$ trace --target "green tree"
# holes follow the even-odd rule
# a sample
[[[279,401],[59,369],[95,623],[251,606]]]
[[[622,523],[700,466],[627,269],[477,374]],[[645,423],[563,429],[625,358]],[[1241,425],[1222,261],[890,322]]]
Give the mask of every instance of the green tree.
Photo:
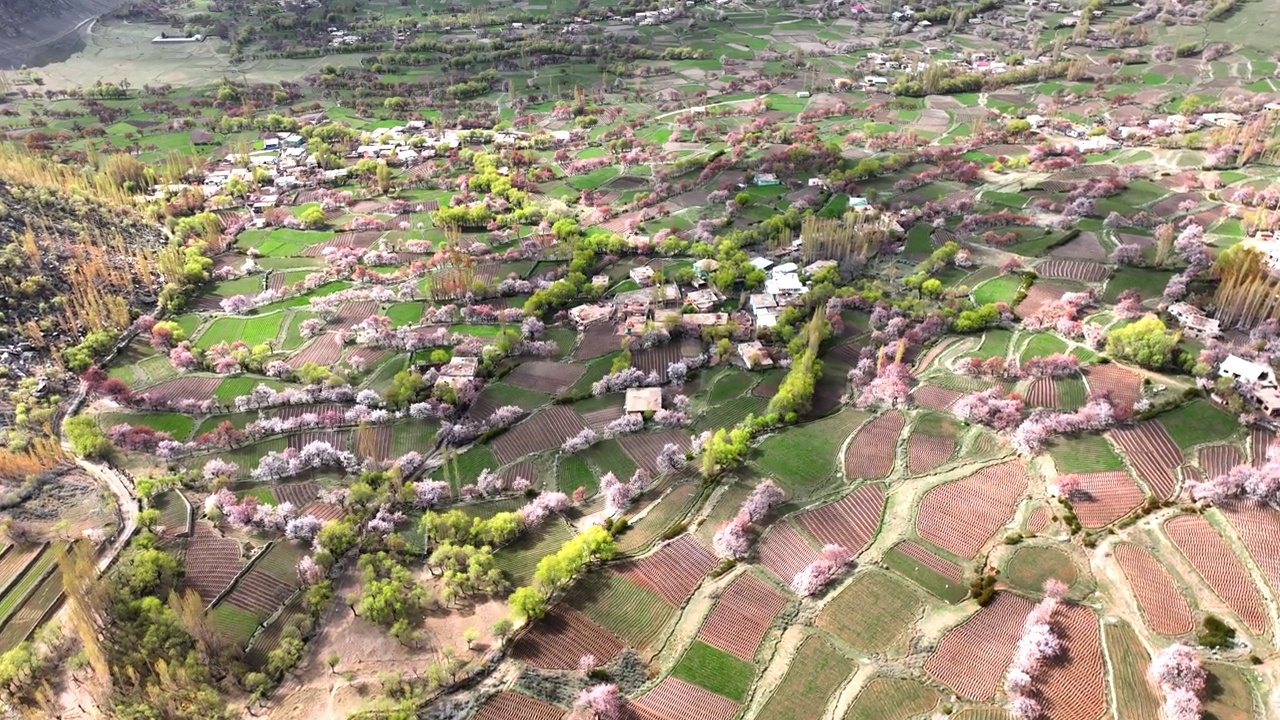
[[[317,205],[309,207],[302,211],[299,216],[299,220],[306,226],[310,228],[318,228],[323,226],[326,222],[325,214],[323,209]]]
[[[1170,332],[1163,322],[1155,316],[1147,316],[1128,325],[1110,332],[1107,341],[1107,351],[1116,358],[1130,361],[1147,368],[1160,368],[1166,366],[1171,358],[1173,349],[1180,340],[1181,332]]]
[[[516,589],[508,599],[508,603],[517,617],[526,620],[535,620],[544,616],[547,610],[547,596],[533,587],[525,586]]]
[[[83,415],[79,415],[66,420],[63,426],[65,435],[71,446],[73,452],[82,457],[89,458],[96,458],[103,457],[109,453],[112,446],[93,418]]]

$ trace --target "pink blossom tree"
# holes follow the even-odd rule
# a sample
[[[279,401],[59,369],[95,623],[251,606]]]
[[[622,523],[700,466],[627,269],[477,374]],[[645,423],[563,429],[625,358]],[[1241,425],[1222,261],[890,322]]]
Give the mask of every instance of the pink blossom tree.
[[[766,517],[771,510],[781,504],[785,499],[785,493],[769,478],[757,485],[743,503],[740,510],[740,514],[745,515],[749,522],[758,523]]]
[[[713,538],[713,548],[718,556],[738,560],[745,559],[749,554],[751,546],[750,520],[744,513],[740,513],[732,519],[724,523],[715,534]]]
[[[822,550],[817,558],[794,576],[790,586],[792,590],[803,597],[810,597],[817,594],[852,562],[853,554],[841,545],[827,544]]]
[[[574,704],[574,710],[575,716],[584,720],[621,720],[624,700],[615,684],[598,684],[582,691]]]

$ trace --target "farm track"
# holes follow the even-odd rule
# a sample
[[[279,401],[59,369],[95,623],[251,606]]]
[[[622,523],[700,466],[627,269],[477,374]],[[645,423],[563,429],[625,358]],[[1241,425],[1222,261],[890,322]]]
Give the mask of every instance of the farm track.
[[[1152,630],[1163,635],[1176,637],[1190,633],[1195,627],[1194,618],[1190,607],[1182,592],[1174,582],[1167,569],[1145,548],[1126,543],[1116,545],[1114,555],[1132,590],[1141,613]]]
[[[1164,531],[1218,597],[1224,601],[1255,634],[1266,633],[1269,624],[1257,587],[1230,547],[1211,524],[1201,516],[1184,515],[1172,518],[1164,523]]]

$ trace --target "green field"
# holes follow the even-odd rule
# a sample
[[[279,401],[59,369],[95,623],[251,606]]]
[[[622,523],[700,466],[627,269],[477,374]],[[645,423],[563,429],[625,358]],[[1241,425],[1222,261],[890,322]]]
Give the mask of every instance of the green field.
[[[759,717],[774,720],[813,720],[815,709],[826,707],[830,697],[845,681],[853,670],[853,663],[838,652],[829,642],[816,634],[806,639],[797,650],[786,674],[773,692],[760,712]]]
[[[161,412],[151,412],[147,413],[108,413],[99,416],[99,423],[105,430],[119,423],[123,423],[150,427],[158,431],[167,432],[177,440],[185,440],[191,433],[194,428],[194,421],[190,416],[177,413]]]
[[[599,490],[599,478],[593,470],[580,455],[562,456],[558,461],[556,475],[556,486],[563,492],[570,494],[579,487],[583,487],[588,497],[593,495]]]
[[[240,340],[250,347],[254,347],[268,341],[276,341],[284,318],[284,313],[277,312],[266,315],[245,318],[239,317],[221,317],[213,321],[200,336],[195,344],[199,349],[206,349],[221,342],[232,343]]]
[[[1144,300],[1160,297],[1169,280],[1175,273],[1171,271],[1126,267],[1119,267],[1106,285],[1103,295],[1104,300],[1109,303],[1116,302],[1121,292],[1128,289],[1135,289]]]
[[[1013,338],[1012,332],[1001,329],[987,330],[984,336],[980,348],[972,354],[985,360],[995,357],[1006,357],[1009,353],[1009,348]]]
[[[885,554],[883,562],[890,569],[911,580],[930,593],[952,604],[959,602],[967,596],[967,588],[920,564],[900,551],[895,547]]]
[[[54,543],[43,549],[36,559],[29,564],[18,579],[11,584],[0,598],[0,626],[7,622],[44,578],[45,574],[54,568],[57,555],[65,550],[65,543]]]
[[[754,678],[755,670],[753,665],[696,639],[670,673],[673,676],[739,702],[744,700]]]
[[[1043,357],[1060,353],[1065,353],[1068,348],[1067,343],[1055,335],[1048,333],[1038,333],[1031,336],[1024,346],[1019,358],[1023,362],[1035,357]]]
[[[248,642],[262,620],[254,613],[234,607],[223,602],[211,610],[212,623],[218,635],[228,642],[238,647],[243,647]]]
[[[215,399],[224,404],[229,405],[238,397],[249,393],[261,383],[276,390],[284,389],[285,384],[273,379],[241,376],[224,379],[215,390]]]
[[[817,625],[839,638],[860,654],[881,653],[889,650],[925,606],[917,593],[904,582],[888,574],[874,570],[862,571],[830,601],[823,608],[816,620]]]
[[[1159,720],[1161,701],[1147,679],[1147,669],[1151,659],[1133,629],[1121,620],[1117,619],[1103,623],[1103,631],[1105,638],[1109,663],[1114,679],[1115,696],[1114,700],[1116,717],[1128,720]]]
[[[648,511],[644,517],[634,522],[617,540],[617,548],[624,553],[634,552],[654,542],[669,528],[684,517],[698,495],[699,488],[694,483],[684,483],[679,485]],[[634,509],[638,511],[650,500],[647,495]],[[654,495],[657,491],[651,491],[648,495]]]
[[[522,534],[517,540],[495,552],[495,565],[507,575],[512,585],[516,587],[530,583],[535,567],[541,559],[557,551],[573,534],[568,525],[560,521],[551,521],[535,530]]]
[[[598,442],[581,453],[582,458],[592,466],[599,477],[611,471],[620,480],[627,481],[637,469],[637,465],[625,451],[616,439],[609,439]]]
[[[1081,435],[1074,437],[1064,437],[1056,438],[1051,442],[1048,453],[1053,458],[1058,474],[1098,472],[1124,469],[1124,461],[1106,438],[1101,435]]]
[[[980,305],[998,302],[1012,303],[1022,284],[1022,275],[1010,274],[1005,274],[987,281],[977,286],[973,291],[974,302]]]
[[[1036,546],[1019,548],[1008,560],[1002,576],[1011,587],[1033,595],[1041,594],[1045,582],[1052,578],[1073,587],[1077,581],[1079,573],[1075,564],[1067,553],[1056,548]]]
[[[1184,451],[1196,445],[1223,441],[1240,432],[1242,427],[1234,415],[1206,400],[1198,398],[1189,403],[1159,415],[1158,418],[1176,444]]]
[[[869,415],[864,411],[847,408],[830,417],[786,429],[765,439],[759,446],[756,463],[769,475],[775,478],[790,495],[805,494],[824,486],[833,476],[841,460],[838,455],[844,441]]]
[[[616,572],[593,573],[576,585],[566,600],[568,604],[584,613],[603,627],[615,633],[631,646],[637,648],[649,647],[672,614],[670,606],[657,594],[633,582]]]
[[[936,691],[915,680],[893,677],[876,677],[867,683],[857,695],[844,716],[844,720],[882,720],[893,717],[914,717],[926,714],[938,704],[940,697]]]

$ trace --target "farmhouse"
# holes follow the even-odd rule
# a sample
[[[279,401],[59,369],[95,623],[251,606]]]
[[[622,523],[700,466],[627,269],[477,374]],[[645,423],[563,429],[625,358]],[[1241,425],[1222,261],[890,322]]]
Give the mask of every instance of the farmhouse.
[[[774,364],[772,359],[763,345],[759,340],[747,343],[741,343],[737,345],[737,350],[738,354],[748,369],[765,368],[770,368]]]
[[[653,283],[655,274],[652,267],[646,265],[632,269],[629,274],[630,278],[638,284],[642,286],[647,286]]]
[[[1216,338],[1222,336],[1218,319],[1207,317],[1200,308],[1185,302],[1178,302],[1170,306],[1168,311],[1182,326],[1186,334],[1194,338],[1203,340]]]
[[[478,370],[479,358],[473,357],[453,356],[448,363],[440,368],[440,376],[439,381],[456,388],[475,377]]]
[[[1230,377],[1238,381],[1244,381],[1256,384],[1260,386],[1276,386],[1276,381],[1270,368],[1234,355],[1229,356],[1220,364],[1219,377]]]
[[[574,307],[569,310],[569,314],[574,323],[581,327],[585,327],[603,321],[608,321],[612,316],[615,308],[611,305],[588,304]]]
[[[628,414],[640,414],[656,412],[662,408],[662,389],[657,387],[649,388],[631,388],[626,391],[624,406],[624,412]]]
[[[714,290],[708,289],[704,289],[688,293],[685,297],[685,304],[692,306],[699,312],[703,313],[710,312],[719,302],[719,297]]]

